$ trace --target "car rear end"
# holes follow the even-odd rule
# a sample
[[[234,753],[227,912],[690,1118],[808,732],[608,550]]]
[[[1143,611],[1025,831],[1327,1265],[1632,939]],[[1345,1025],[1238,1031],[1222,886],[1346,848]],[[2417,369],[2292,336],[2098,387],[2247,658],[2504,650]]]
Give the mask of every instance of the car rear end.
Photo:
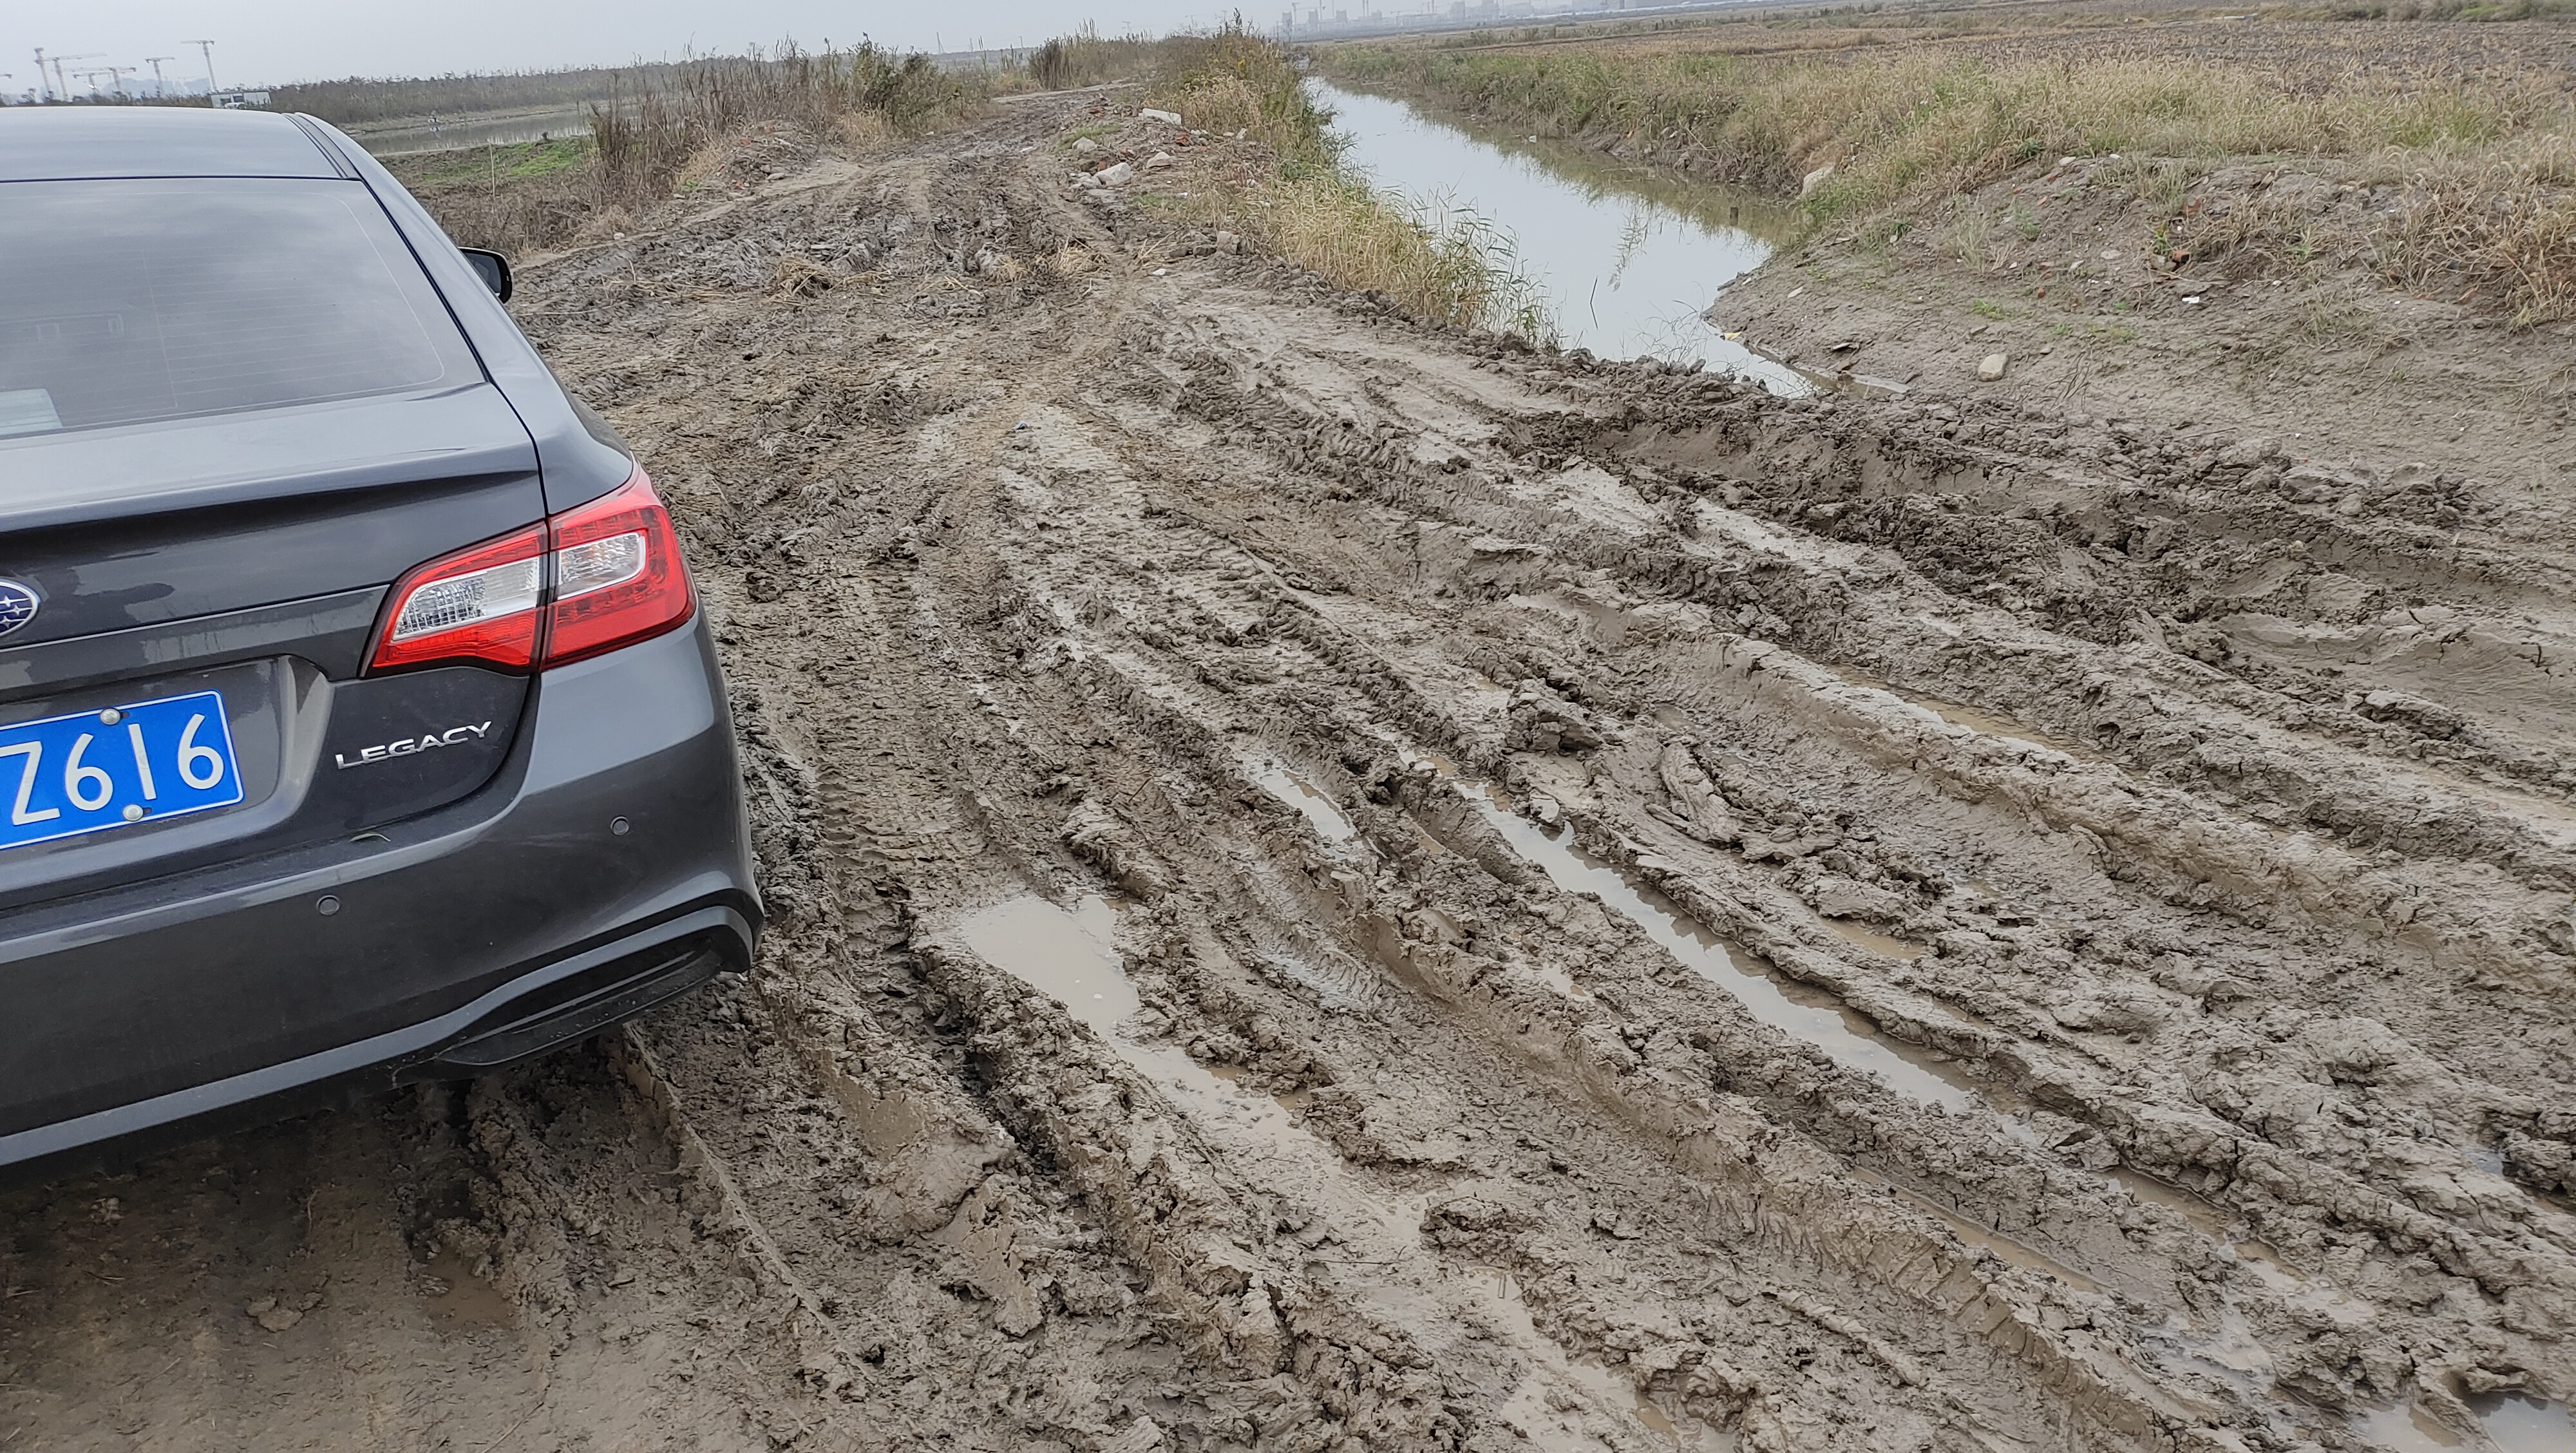
[[[606,1026],[748,958],[759,921],[722,683],[671,525],[643,470],[606,428],[567,399],[463,259],[393,180],[326,126],[278,116],[87,108],[0,113],[0,1003],[0,1165],[320,1085],[468,1075]]]

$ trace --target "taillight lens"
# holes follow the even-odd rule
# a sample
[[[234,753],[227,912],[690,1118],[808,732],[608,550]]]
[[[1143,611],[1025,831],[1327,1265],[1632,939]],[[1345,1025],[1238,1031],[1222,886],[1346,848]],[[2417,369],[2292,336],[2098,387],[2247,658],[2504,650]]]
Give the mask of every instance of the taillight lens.
[[[685,622],[692,610],[691,588],[669,517],[645,473],[639,468],[627,484],[607,495],[554,517],[551,523],[554,572],[553,601],[543,659],[549,667],[583,659],[661,634]]]
[[[640,467],[626,484],[607,495],[520,531],[418,566],[399,580],[369,670],[380,671],[438,663],[480,662],[516,669],[567,664],[657,636],[687,621],[693,608],[692,592],[669,516]]]
[[[524,670],[535,661],[540,632],[546,529],[533,526],[418,566],[395,584],[389,615],[369,669],[382,670],[439,662],[477,661]]]

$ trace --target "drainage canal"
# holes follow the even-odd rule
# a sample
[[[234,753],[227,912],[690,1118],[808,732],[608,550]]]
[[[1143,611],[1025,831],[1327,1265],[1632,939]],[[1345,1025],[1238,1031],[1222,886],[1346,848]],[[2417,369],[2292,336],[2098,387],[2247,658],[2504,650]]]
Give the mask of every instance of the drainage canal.
[[[1345,160],[1426,209],[1479,219],[1513,240],[1519,266],[1535,287],[1562,345],[1613,358],[1652,357],[1682,363],[1696,361],[1760,381],[1778,393],[1806,393],[1811,379],[1724,336],[1702,316],[1726,284],[1761,263],[1793,229],[1786,208],[1774,200],[1617,166],[1572,145],[1473,132],[1433,118],[1407,103],[1310,81],[1346,143]]]

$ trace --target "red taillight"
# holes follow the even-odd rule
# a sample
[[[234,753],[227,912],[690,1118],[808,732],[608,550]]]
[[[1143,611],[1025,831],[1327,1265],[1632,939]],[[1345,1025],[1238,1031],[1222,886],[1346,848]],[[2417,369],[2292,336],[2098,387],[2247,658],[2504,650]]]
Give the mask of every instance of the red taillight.
[[[397,582],[369,670],[379,671],[437,663],[482,662],[517,669],[574,662],[664,633],[689,619],[693,606],[690,585],[670,521],[647,476],[639,467],[625,486],[536,525],[420,565]]]
[[[397,582],[370,669],[383,670],[439,662],[479,661],[524,670],[536,660],[541,613],[546,532],[544,526],[532,526],[418,566]]]
[[[670,520],[647,475],[639,468],[628,483],[607,495],[554,517],[550,522],[553,547],[553,601],[543,659],[549,667],[587,658],[664,633],[685,621],[692,611],[691,588]]]

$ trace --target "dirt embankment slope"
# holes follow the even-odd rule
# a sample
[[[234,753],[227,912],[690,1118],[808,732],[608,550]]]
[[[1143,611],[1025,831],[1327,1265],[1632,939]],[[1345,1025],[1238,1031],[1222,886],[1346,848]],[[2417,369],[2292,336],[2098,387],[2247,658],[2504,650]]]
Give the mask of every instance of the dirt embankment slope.
[[[2570,981],[2576,946],[2568,547],[2428,491],[2357,511],[2273,488],[2259,443],[2118,432],[2005,406],[1778,400],[1718,379],[1558,359],[1412,323],[1068,186],[1063,104],[1038,98],[973,131],[856,160],[823,156],[523,273],[520,314],[563,376],[628,431],[681,519],[727,657],[774,926],[757,971],[609,1040],[483,1084],[200,1147],[116,1175],[13,1190],[0,1208],[0,1434],[30,1447],[1401,1449],[2263,1449],[2354,1447],[2414,1416],[2473,1438],[2486,1395],[2576,1389]]]

